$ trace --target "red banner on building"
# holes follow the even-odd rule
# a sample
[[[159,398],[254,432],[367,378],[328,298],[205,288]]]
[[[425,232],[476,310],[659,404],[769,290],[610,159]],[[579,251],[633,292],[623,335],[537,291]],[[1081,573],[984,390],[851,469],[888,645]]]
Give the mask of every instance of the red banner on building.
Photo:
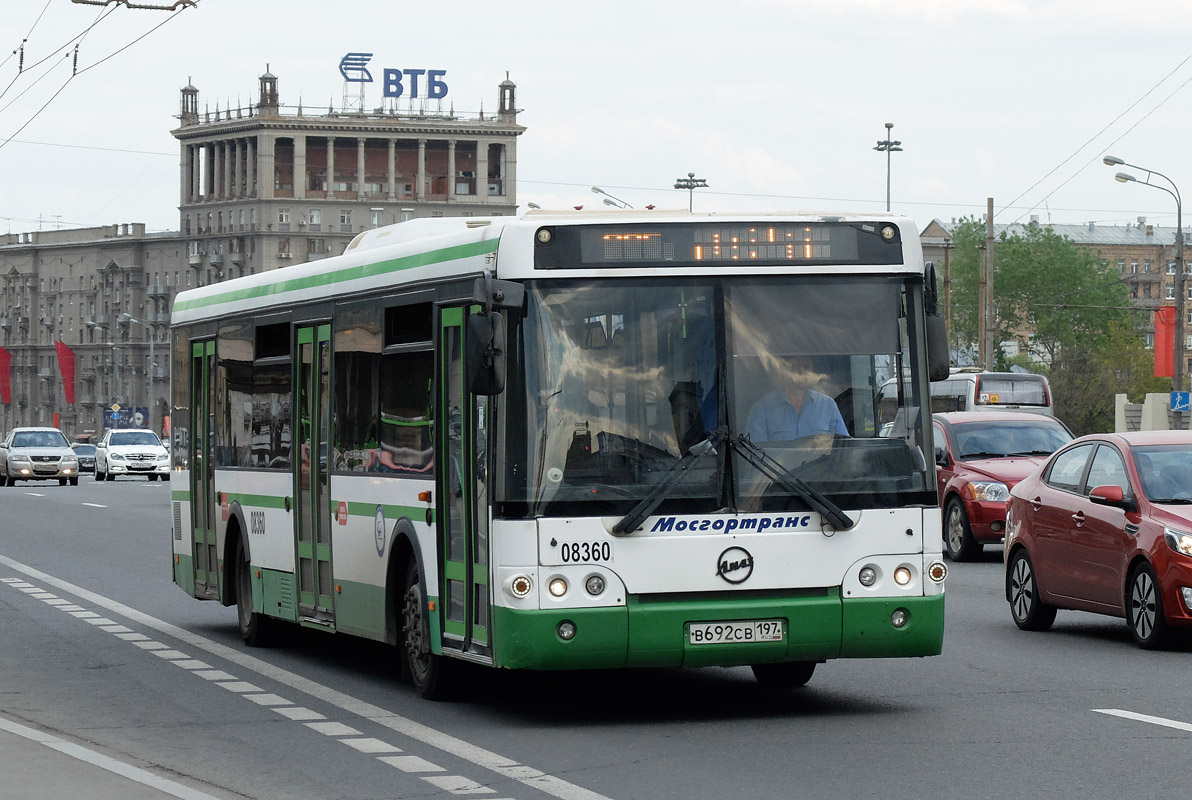
[[[73,405],[75,401],[75,356],[73,352],[65,342],[59,340],[55,343],[66,402]]]
[[[1162,306],[1155,309],[1154,360],[1154,377],[1172,377],[1174,373],[1174,362],[1173,353],[1176,317],[1176,308],[1172,306]]]
[[[12,358],[11,353],[0,346],[0,403],[5,404],[11,404],[11,364]]]

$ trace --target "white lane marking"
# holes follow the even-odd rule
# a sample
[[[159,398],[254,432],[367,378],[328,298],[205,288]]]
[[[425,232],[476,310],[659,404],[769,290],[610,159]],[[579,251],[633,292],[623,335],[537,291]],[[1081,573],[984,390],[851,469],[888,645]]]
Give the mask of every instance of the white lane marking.
[[[361,736],[362,732],[341,722],[329,721],[325,722],[308,722],[304,724],[311,729],[328,736]]]
[[[177,660],[170,662],[173,664],[187,670],[210,670],[212,666],[200,660],[191,659],[189,660]]]
[[[379,760],[408,773],[433,772],[441,772],[445,771],[443,768],[417,756],[390,756],[378,758]]]
[[[107,508],[107,505],[100,504],[87,502],[80,504],[87,507],[100,508]]]
[[[70,612],[83,611],[83,607],[76,605],[66,605],[64,606],[58,606],[58,610]]]
[[[259,693],[264,691],[250,682],[236,681],[231,682],[220,682],[216,684],[236,693],[247,693],[252,692]]]
[[[42,497],[46,496],[46,495],[39,493],[31,492],[26,492],[27,496]]]
[[[1176,729],[1186,731],[1192,732],[1192,723],[1189,723],[1136,713],[1118,709],[1092,709],[1095,713],[1099,713]]]
[[[168,649],[168,645],[152,640],[145,641],[134,641],[133,644],[142,649],[151,651]]]
[[[275,694],[267,693],[249,694],[242,695],[247,699],[259,705],[266,706],[293,706],[292,702]]]
[[[445,776],[423,776],[423,780],[439,788],[455,794],[491,794],[496,793],[494,789],[482,786],[476,782],[461,776],[447,775]]]
[[[236,681],[235,676],[221,670],[211,670],[209,671],[197,671],[192,673],[201,677],[206,680],[217,681]]]
[[[78,745],[0,717],[0,729],[48,747],[79,760],[183,800],[217,800],[217,798],[203,792],[155,775],[142,769],[106,756]]]
[[[367,737],[365,738],[342,738],[339,741],[361,752],[371,754],[391,753],[402,752],[401,749],[381,740],[374,738]]]
[[[137,632],[133,632],[129,633],[120,633],[114,634],[119,638],[127,641],[134,642],[148,641],[148,637],[141,633]]]
[[[275,707],[273,710],[292,720],[297,721],[322,720],[326,719],[325,715],[307,708],[300,706],[293,706],[289,707]]]
[[[349,713],[387,727],[405,736],[562,800],[612,800],[605,796],[418,722],[321,684],[244,652],[211,640],[84,588],[60,579],[0,554],[0,563],[33,579],[41,581],[173,638],[329,704]]]

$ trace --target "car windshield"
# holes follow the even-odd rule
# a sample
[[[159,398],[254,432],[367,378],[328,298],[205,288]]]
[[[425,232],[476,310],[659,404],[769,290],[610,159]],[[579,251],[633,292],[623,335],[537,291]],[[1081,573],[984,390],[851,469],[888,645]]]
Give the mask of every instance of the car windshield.
[[[138,431],[125,431],[114,433],[110,436],[109,444],[123,446],[130,445],[153,446],[161,446],[160,440],[153,432],[145,430]]]
[[[12,447],[68,447],[67,439],[60,431],[23,431],[13,433]]]
[[[1133,447],[1135,464],[1142,484],[1143,493],[1147,499],[1153,502],[1176,502],[1180,503],[1192,501],[1192,444]]]
[[[1042,417],[1038,421],[1032,420],[993,421],[958,424],[954,426],[959,459],[1017,456],[1050,455],[1073,438],[1060,424]]]
[[[95,451],[95,446],[88,444],[76,444],[71,447],[80,455],[93,455]]]

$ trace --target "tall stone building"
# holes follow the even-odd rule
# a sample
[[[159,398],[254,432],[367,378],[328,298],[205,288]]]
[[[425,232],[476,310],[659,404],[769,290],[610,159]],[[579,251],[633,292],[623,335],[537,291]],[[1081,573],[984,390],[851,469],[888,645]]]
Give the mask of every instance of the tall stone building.
[[[1187,328],[1185,347],[1188,359],[1185,374],[1192,373],[1192,291],[1192,260],[1184,262],[1186,296],[1181,302],[1175,297],[1176,257],[1176,228],[1155,226],[1140,216],[1132,225],[1074,224],[1049,224],[1045,226],[1078,246],[1096,253],[1104,266],[1114,269],[1129,288],[1132,301],[1141,308],[1152,309],[1164,305],[1181,306]],[[938,277],[943,280],[952,257],[952,233],[957,225],[935,219],[922,232],[924,258],[935,263]],[[994,224],[994,236],[1000,238],[1003,233],[1012,235],[1025,229],[1021,224]],[[1145,336],[1147,347],[1154,346],[1154,316],[1147,316]],[[1185,257],[1192,256],[1192,232],[1183,231]],[[1029,346],[1029,332],[1023,332],[1024,342],[1004,343],[1002,348],[1012,350],[1019,346]]]
[[[19,425],[59,425],[68,436],[100,431],[107,424],[143,424],[161,432],[168,412],[169,313],[175,293],[187,288],[340,254],[356,234],[368,229],[418,217],[511,215],[516,213],[516,146],[523,129],[517,122],[516,85],[507,78],[499,84],[496,113],[463,115],[450,111],[344,108],[321,111],[282,104],[276,77],[267,70],[259,79],[259,102],[248,107],[199,112],[199,91],[191,84],[182,89],[179,125],[172,133],[180,144],[179,231],[149,234],[141,223],[0,235],[0,390],[0,432]],[[65,344],[74,363],[74,402],[68,402],[68,382],[58,342]]]

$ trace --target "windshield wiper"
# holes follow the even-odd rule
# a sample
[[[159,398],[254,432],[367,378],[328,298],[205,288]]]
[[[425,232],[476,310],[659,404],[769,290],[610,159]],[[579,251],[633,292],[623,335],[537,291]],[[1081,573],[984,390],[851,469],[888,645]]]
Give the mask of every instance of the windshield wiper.
[[[836,530],[846,530],[855,526],[855,521],[848,516],[828,498],[791,473],[779,462],[742,434],[733,440],[729,440],[730,447],[737,451],[755,468],[772,481],[776,482],[792,493],[797,495],[829,522]]]
[[[1015,454],[998,453],[983,451],[976,451],[978,452],[966,453],[961,453],[960,458],[965,460],[975,458],[1003,458]]]
[[[1192,499],[1186,498],[1155,498],[1150,501],[1154,503],[1164,504],[1187,505],[1192,505]]]
[[[669,490],[699,461],[707,454],[717,455],[716,444],[728,438],[724,429],[717,429],[704,440],[690,447],[687,454],[678,460],[658,484],[624,517],[612,529],[612,535],[622,536],[637,530],[639,526],[669,494]]]
[[[1011,456],[1044,456],[1049,455],[1055,450],[1046,450],[1038,449],[1040,450],[1019,451],[1007,454]]]

